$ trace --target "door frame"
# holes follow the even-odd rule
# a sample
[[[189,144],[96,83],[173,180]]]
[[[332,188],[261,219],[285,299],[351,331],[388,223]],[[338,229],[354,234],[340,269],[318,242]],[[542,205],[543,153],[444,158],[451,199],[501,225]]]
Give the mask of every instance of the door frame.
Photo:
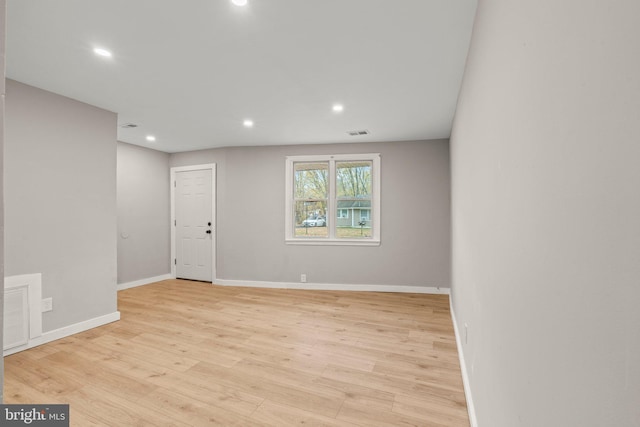
[[[212,216],[212,230],[211,237],[212,273],[211,271],[212,284],[216,279],[216,257],[217,235],[216,206],[216,163],[206,164],[188,166],[174,167],[170,167],[170,190],[171,212],[170,220],[171,238],[171,257],[170,261],[172,277],[176,279],[176,258],[177,254],[176,247],[176,226],[175,205],[176,173],[189,171],[202,170],[211,170],[211,178],[212,204],[211,208]]]

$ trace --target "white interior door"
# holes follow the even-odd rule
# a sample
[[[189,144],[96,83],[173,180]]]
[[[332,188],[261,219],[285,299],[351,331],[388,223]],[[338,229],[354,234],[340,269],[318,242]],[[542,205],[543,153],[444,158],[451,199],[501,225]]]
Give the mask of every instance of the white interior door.
[[[175,175],[175,254],[176,278],[205,281],[212,282],[213,250],[213,236],[214,228],[212,206],[212,169],[198,169],[200,170],[177,171]]]

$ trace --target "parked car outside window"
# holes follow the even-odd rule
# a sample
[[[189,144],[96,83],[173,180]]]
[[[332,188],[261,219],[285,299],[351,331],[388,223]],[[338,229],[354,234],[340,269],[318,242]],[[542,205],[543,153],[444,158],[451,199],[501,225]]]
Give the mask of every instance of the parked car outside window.
[[[322,216],[317,216],[319,217],[310,217],[302,222],[302,225],[306,227],[319,227],[326,226],[326,218]]]

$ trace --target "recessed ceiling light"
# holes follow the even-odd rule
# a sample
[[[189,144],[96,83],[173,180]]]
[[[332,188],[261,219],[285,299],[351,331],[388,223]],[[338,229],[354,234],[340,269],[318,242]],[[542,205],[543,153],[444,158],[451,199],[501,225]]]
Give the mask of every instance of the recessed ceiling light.
[[[94,48],[94,50],[93,50],[95,54],[104,57],[112,57],[112,53],[109,51],[105,49],[101,48]]]
[[[254,122],[253,121],[249,119],[245,119],[243,122],[243,126],[247,127],[249,128],[254,126]]]
[[[247,5],[247,0],[231,0],[234,5],[239,6],[243,6]]]
[[[147,141],[150,142],[154,142],[156,141],[156,137],[151,135],[147,135],[146,138]]]
[[[344,106],[340,104],[334,104],[332,108],[333,111],[336,112],[342,112],[344,110]]]

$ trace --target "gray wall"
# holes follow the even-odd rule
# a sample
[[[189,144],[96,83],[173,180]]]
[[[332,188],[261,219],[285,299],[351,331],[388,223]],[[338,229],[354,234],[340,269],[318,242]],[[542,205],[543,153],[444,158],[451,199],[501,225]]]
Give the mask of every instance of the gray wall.
[[[121,142],[117,144],[117,195],[118,217],[118,284],[162,275],[170,273],[170,199],[169,176],[169,154]]]
[[[6,103],[5,175],[6,276],[42,272],[43,298],[53,297],[53,312],[43,313],[43,331],[48,331],[117,311],[116,309],[116,114],[17,82],[8,79]]]
[[[640,158],[640,1],[630,0],[599,2],[540,0],[480,0],[451,142],[452,171],[453,303],[460,330],[468,323],[468,344],[462,346],[480,427],[552,426],[640,426]]]
[[[285,282],[299,282],[301,273],[307,274],[308,282],[336,284],[364,284],[450,287],[450,209],[449,146],[446,140],[433,141],[233,148],[205,150],[171,155],[171,167],[207,163],[217,163],[217,278],[228,279]],[[375,247],[305,246],[284,244],[285,157],[290,155],[359,153],[381,152],[382,166],[381,246]]]
[[[4,130],[5,100],[5,40],[6,28],[5,24],[6,10],[6,0],[0,0],[0,277],[4,277],[4,189],[3,176]],[[4,289],[0,294],[0,342],[3,342],[3,333]],[[0,357],[0,403],[3,402],[3,389],[4,367],[3,359]]]

